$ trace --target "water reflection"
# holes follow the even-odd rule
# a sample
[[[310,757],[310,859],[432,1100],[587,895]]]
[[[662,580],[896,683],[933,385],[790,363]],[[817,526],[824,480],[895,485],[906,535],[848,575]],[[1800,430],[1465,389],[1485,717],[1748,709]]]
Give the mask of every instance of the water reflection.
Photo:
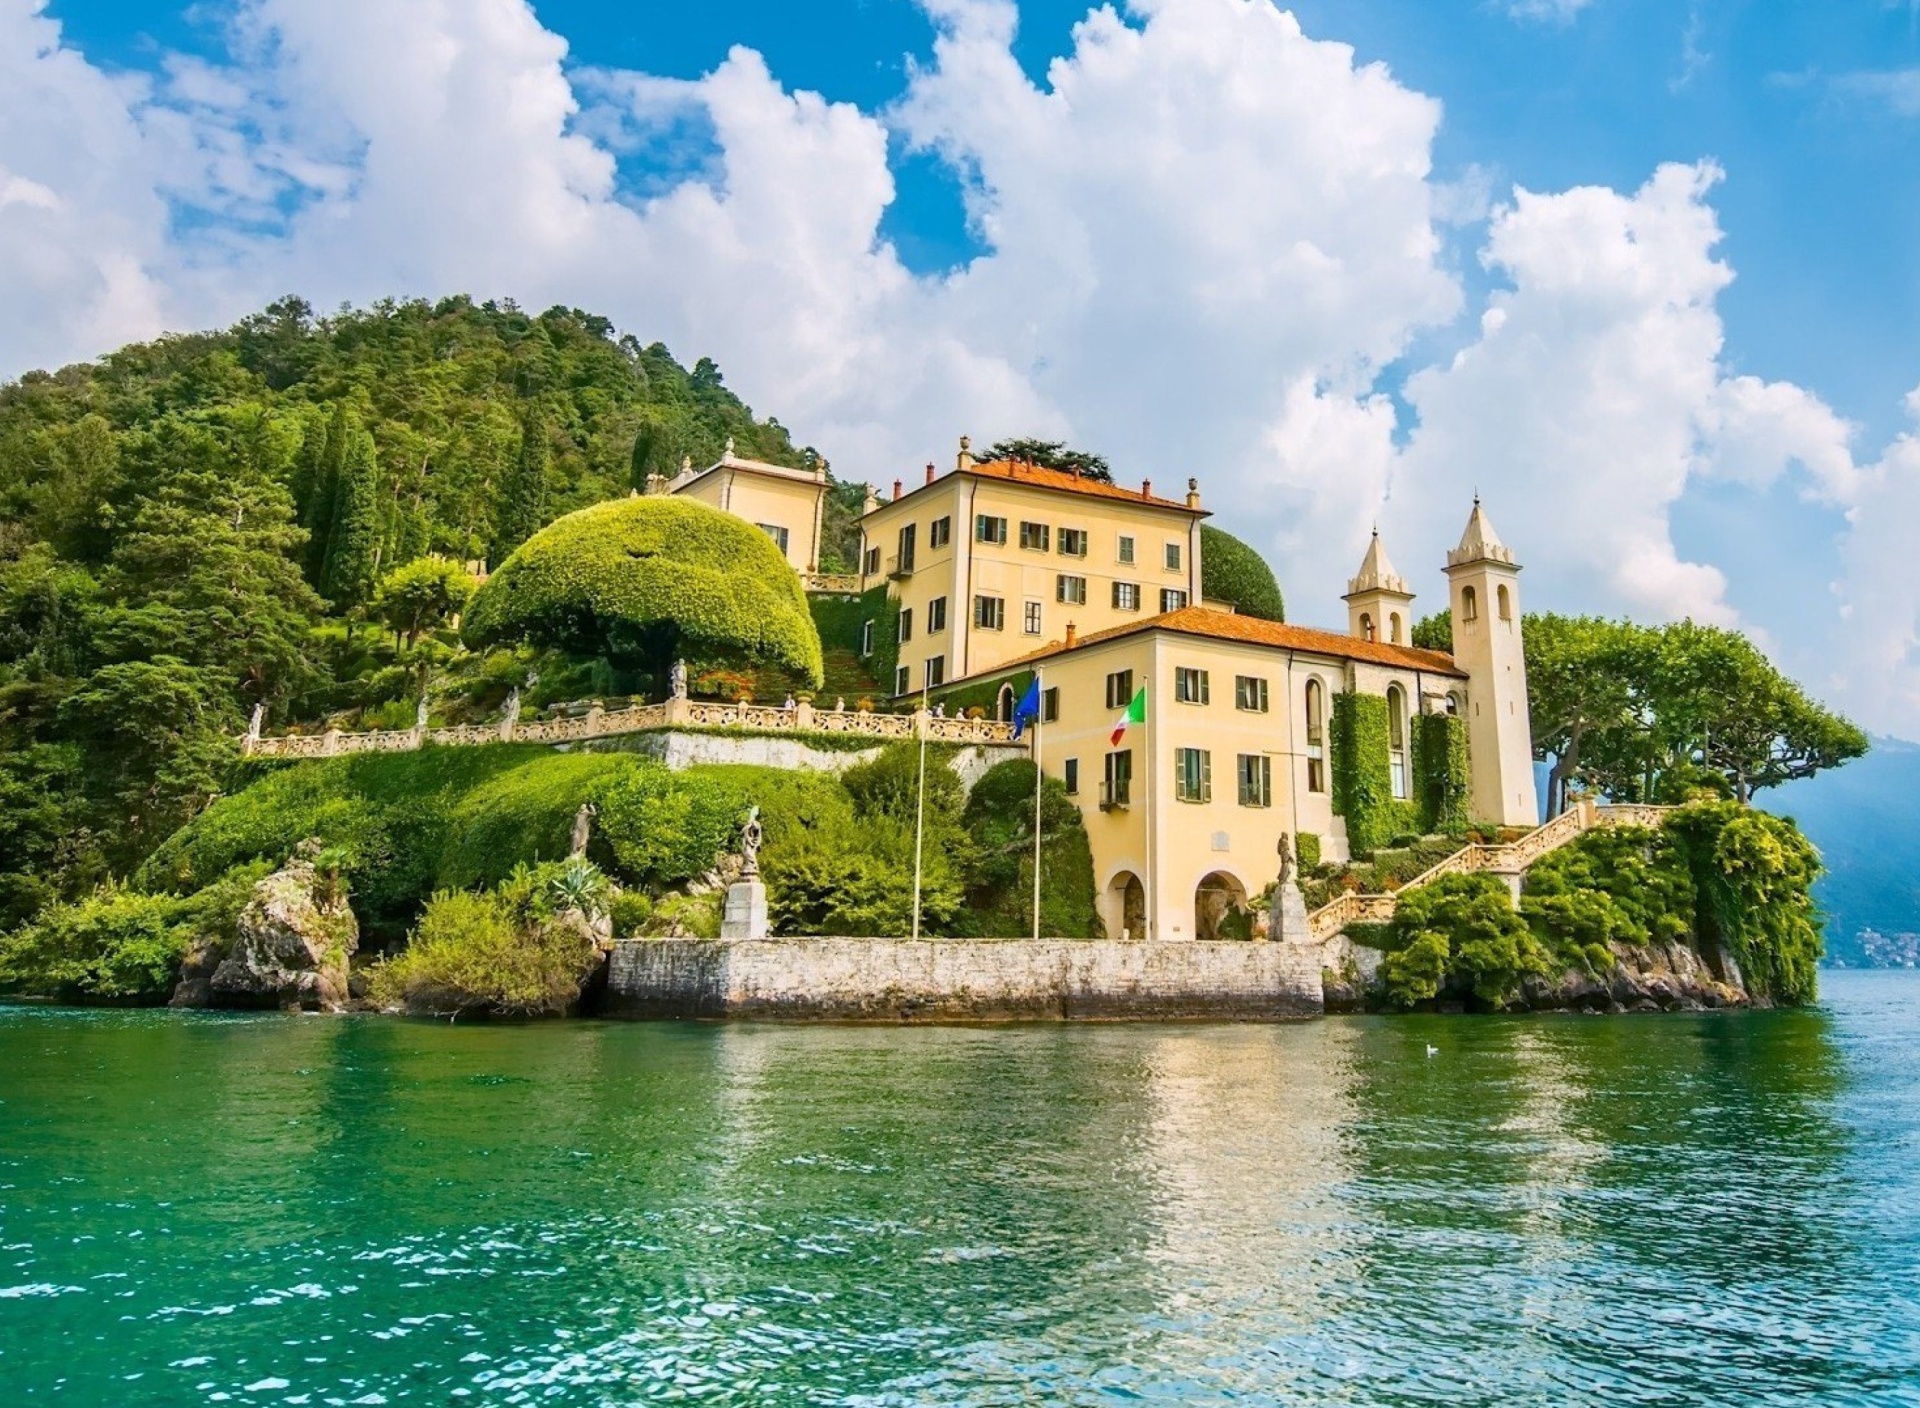
[[[597,1025],[457,1028],[378,1021],[0,1011],[0,1392],[80,1403],[479,1399],[589,1404],[689,1397],[717,1403],[1216,1403],[1912,1402],[1920,1379],[1920,982],[1900,1001],[1874,989],[1838,1012],[1628,1020],[1342,1020],[1294,1026],[900,1029]]]

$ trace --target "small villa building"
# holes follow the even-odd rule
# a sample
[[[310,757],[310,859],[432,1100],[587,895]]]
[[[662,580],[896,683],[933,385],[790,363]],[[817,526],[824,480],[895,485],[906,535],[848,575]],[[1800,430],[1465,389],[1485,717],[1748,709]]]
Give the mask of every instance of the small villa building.
[[[680,473],[669,480],[656,477],[649,484],[649,492],[663,492],[698,499],[752,523],[772,537],[795,570],[807,577],[818,572],[823,508],[828,486],[826,465],[809,471],[738,457],[730,438],[721,459],[701,470],[684,461]]]

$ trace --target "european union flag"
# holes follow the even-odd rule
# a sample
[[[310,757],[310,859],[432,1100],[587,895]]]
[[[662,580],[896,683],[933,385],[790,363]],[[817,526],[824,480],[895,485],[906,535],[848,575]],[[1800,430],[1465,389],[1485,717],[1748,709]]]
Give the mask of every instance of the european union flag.
[[[1013,739],[1019,739],[1027,726],[1039,719],[1041,695],[1039,677],[1037,671],[1027,690],[1015,706],[1013,714]]]

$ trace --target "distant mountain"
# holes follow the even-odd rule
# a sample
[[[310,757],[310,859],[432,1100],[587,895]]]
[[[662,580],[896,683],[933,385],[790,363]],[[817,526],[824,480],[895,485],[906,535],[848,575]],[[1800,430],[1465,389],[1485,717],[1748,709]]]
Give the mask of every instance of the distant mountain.
[[[1816,888],[1816,895],[1828,915],[1828,961],[1838,966],[1920,966],[1920,747],[1920,743],[1877,737],[1868,756],[1818,776],[1763,793],[1757,801],[1769,811],[1794,817],[1823,853],[1829,872]]]

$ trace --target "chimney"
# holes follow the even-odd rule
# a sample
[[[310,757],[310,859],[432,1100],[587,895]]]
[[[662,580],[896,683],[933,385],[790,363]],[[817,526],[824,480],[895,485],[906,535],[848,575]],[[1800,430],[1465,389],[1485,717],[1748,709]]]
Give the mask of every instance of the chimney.
[[[1199,510],[1201,506],[1201,499],[1196,478],[1190,478],[1186,496],[1186,505],[1189,510]]]
[[[902,496],[902,481],[896,479],[893,483],[892,500],[899,500]]]
[[[1152,481],[1150,479],[1143,479],[1143,484],[1141,493],[1143,498],[1151,498]]]
[[[1066,626],[1065,639],[1066,647],[1071,648],[1076,644],[1077,636],[1077,628],[1075,622],[1069,621]]]
[[[962,435],[959,442],[959,449],[956,462],[957,471],[964,472],[969,470],[974,466],[974,461],[970,451],[970,437]]]
[[[930,485],[934,482],[935,476],[935,466],[932,462],[928,462],[925,467],[925,483]]]

